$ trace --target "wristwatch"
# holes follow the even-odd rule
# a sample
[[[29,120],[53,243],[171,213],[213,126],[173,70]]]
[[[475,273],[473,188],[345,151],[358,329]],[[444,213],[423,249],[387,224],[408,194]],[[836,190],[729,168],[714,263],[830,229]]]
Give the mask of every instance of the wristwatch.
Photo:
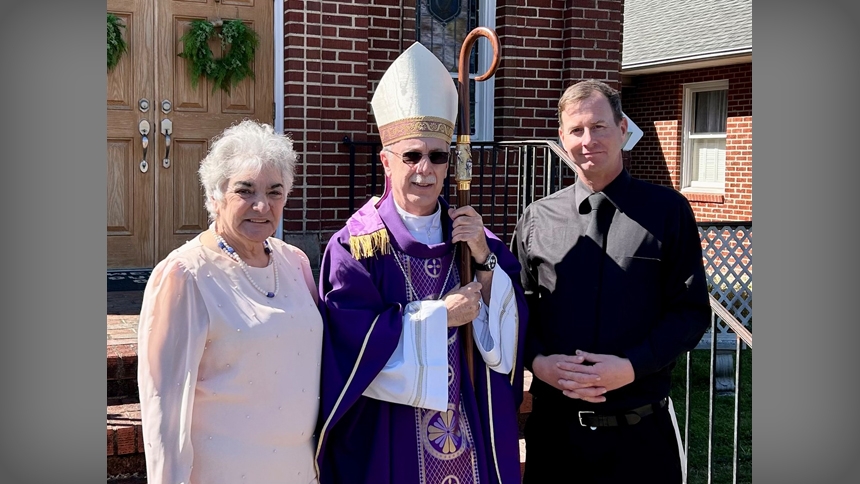
[[[473,258],[472,262],[472,266],[474,270],[479,271],[493,271],[497,263],[497,258],[495,254],[491,252],[488,256],[485,262],[482,264],[477,263]]]

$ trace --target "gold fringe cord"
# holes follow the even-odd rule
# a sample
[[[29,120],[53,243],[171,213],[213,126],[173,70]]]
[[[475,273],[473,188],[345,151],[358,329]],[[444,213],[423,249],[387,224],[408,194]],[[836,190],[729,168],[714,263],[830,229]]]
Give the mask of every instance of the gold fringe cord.
[[[358,236],[350,236],[350,250],[353,257],[357,260],[373,256],[378,253],[383,255],[390,253],[390,247],[387,229],[381,229],[369,234]]]

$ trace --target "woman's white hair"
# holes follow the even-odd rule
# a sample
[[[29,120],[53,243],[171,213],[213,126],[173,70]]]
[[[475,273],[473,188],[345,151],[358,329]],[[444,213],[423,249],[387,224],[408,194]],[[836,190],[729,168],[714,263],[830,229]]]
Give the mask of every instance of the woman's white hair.
[[[224,195],[229,179],[236,174],[248,171],[259,173],[263,168],[274,167],[282,173],[285,195],[292,189],[297,155],[293,148],[293,143],[289,136],[276,133],[271,125],[258,123],[250,120],[245,120],[226,129],[219,135],[214,138],[207,156],[201,161],[199,172],[200,181],[205,192],[205,202],[210,220],[214,221],[216,204],[224,199]]]

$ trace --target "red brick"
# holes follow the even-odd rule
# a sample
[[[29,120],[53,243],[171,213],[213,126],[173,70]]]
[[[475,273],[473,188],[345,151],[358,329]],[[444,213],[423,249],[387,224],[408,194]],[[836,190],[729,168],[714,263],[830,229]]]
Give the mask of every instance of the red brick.
[[[131,454],[136,452],[136,447],[137,437],[135,434],[135,427],[126,426],[122,427],[117,427],[115,435],[117,446],[117,455]]]
[[[108,427],[106,430],[107,444],[107,448],[106,448],[108,456],[116,454],[115,447],[114,442],[115,444],[114,433],[112,428]]]
[[[532,410],[532,398],[531,394],[526,390],[523,395],[523,400],[521,404],[519,409],[519,413],[524,414],[530,413]]]

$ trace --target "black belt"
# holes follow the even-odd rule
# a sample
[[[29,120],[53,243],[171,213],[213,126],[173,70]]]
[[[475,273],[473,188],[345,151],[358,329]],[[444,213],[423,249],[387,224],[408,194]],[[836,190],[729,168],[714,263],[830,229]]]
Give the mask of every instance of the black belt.
[[[618,414],[606,415],[600,414],[596,414],[592,411],[578,411],[578,417],[580,425],[592,428],[610,426],[624,426],[635,425],[643,418],[663,408],[667,405],[667,397],[658,402],[646,405]]]

